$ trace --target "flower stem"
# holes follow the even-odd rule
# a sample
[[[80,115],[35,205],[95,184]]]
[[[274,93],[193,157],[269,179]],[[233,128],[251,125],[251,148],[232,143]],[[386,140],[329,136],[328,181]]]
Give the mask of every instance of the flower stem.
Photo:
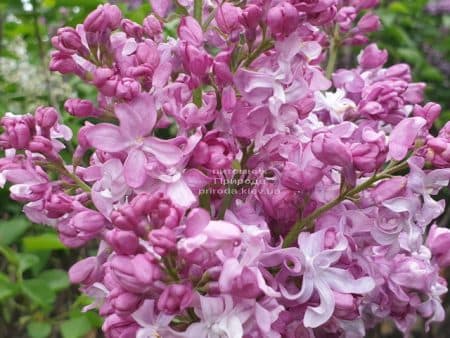
[[[239,179],[241,175],[241,170],[245,169],[247,160],[253,155],[253,150],[254,146],[252,143],[247,150],[247,148],[242,149],[243,153],[241,161],[239,167],[238,172],[233,176],[232,181],[227,187],[227,191],[230,193],[226,193],[223,199],[221,204],[217,215],[218,219],[223,219],[226,211],[230,206],[232,202],[233,198],[232,192],[237,188],[237,183],[236,183]]]
[[[194,0],[194,18],[196,19],[200,26],[202,26],[202,20],[203,4],[202,0]],[[201,83],[200,86],[193,91],[193,101],[195,105],[199,108],[202,106],[202,92]]]
[[[54,166],[52,166],[58,173],[69,178],[76,183],[76,185],[84,191],[88,193],[90,193],[92,188],[83,181],[74,173],[72,173],[63,166],[65,165],[58,163],[54,163]]]
[[[332,74],[334,71],[336,65],[338,53],[339,45],[339,28],[337,24],[333,30],[333,34],[330,42],[329,55],[328,62],[326,68],[326,77],[330,79]]]
[[[194,0],[194,17],[198,22],[200,25],[201,27],[202,25],[202,19],[203,5],[202,0]]]
[[[286,236],[283,243],[283,247],[289,247],[294,243],[302,230],[307,229],[313,226],[313,221],[323,214],[337,205],[346,199],[352,198],[373,185],[376,182],[382,179],[387,178],[392,174],[406,169],[408,165],[406,161],[389,168],[386,168],[383,172],[374,175],[366,181],[351,189],[342,193],[333,200],[317,209],[306,217],[297,221]]]
[[[200,86],[195,89],[194,90],[192,96],[193,94],[193,102],[199,109],[202,105],[202,90],[201,86]]]
[[[269,40],[265,40],[267,41],[263,41],[260,45],[254,52],[250,54],[244,63],[245,68],[246,67],[250,66],[253,61],[259,56],[266,51],[272,48],[273,46],[273,42]]]

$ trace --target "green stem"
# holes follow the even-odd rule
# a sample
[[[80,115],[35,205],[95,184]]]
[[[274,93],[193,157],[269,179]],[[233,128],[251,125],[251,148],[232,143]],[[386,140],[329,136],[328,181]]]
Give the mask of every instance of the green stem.
[[[176,282],[180,280],[176,267],[176,264],[173,259],[172,255],[168,255],[168,256],[163,257],[162,261],[166,269],[167,274],[171,281]]]
[[[392,174],[405,169],[409,166],[406,161],[389,168],[386,168],[383,172],[374,175],[366,181],[357,186],[356,187],[341,194],[333,200],[317,209],[306,217],[297,221],[286,236],[283,243],[283,247],[289,247],[294,243],[302,230],[310,228],[313,224],[314,220],[346,199],[354,197],[371,186],[376,182],[382,179],[387,178]]]
[[[202,89],[201,87],[197,87],[193,92],[193,101],[195,105],[199,108],[202,106]]]
[[[66,169],[64,165],[60,163],[53,163],[53,165],[49,168],[55,170],[60,174],[69,178],[75,182],[77,186],[87,193],[91,193],[91,187],[79,178],[76,174],[72,173]]]
[[[217,7],[213,9],[205,21],[202,26],[203,31],[206,31],[208,28],[210,24],[215,17],[215,15],[217,11]]]
[[[203,5],[202,0],[194,0],[194,17],[198,22],[200,25],[201,27],[202,25],[202,19]]]
[[[227,187],[228,194],[225,194],[225,197],[223,199],[218,212],[218,219],[223,219],[226,211],[230,206],[233,199],[233,195],[231,192],[237,188],[237,183],[242,173],[238,171],[233,177],[231,183]],[[245,169],[246,163],[247,161],[253,153],[254,146],[252,143],[248,149],[244,147],[242,158],[240,164],[239,170]]]
[[[331,76],[334,71],[336,65],[338,53],[339,45],[339,29],[338,25],[336,25],[333,31],[333,33],[330,44],[328,62],[326,68],[326,74],[327,78],[331,78]]]
[[[203,4],[202,0],[194,0],[194,18],[196,19],[200,26],[202,26],[202,22]],[[202,90],[201,85],[193,91],[193,100],[194,104],[198,107],[202,107]]]
[[[255,51],[250,54],[244,63],[244,67],[249,67],[254,60],[263,53],[272,48],[273,46],[273,42],[269,40],[265,40],[267,41],[263,41],[260,45]]]

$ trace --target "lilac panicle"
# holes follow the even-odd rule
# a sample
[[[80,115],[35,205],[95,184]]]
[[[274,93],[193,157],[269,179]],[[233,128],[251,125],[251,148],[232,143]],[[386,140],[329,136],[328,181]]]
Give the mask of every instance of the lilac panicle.
[[[64,246],[74,247],[98,245],[98,255],[81,259],[69,269],[69,279],[94,301],[85,310],[97,308],[104,321],[102,328],[106,338],[157,337],[226,338],[364,337],[368,328],[390,319],[405,335],[423,319],[426,328],[445,317],[441,299],[448,289],[440,272],[450,265],[448,230],[433,223],[446,209],[438,193],[450,181],[450,122],[437,133],[429,133],[441,110],[438,104],[424,101],[425,84],[413,82],[409,64],[388,65],[388,53],[369,41],[368,34],[380,28],[380,20],[373,10],[378,0],[345,2],[333,0],[252,1],[247,4],[229,2],[151,1],[153,12],[140,23],[123,17],[117,5],[101,4],[78,27],[61,27],[51,41],[55,49],[51,56],[50,70],[76,76],[97,90],[97,99],[68,98],[63,106],[70,115],[82,120],[76,138],[55,107],[38,107],[33,115],[6,113],[1,120],[0,186],[8,186],[11,198],[23,204],[24,214],[33,222],[55,227]],[[353,68],[334,69],[334,56],[339,56],[340,45],[363,45]],[[71,161],[67,161],[68,142],[77,142]]]

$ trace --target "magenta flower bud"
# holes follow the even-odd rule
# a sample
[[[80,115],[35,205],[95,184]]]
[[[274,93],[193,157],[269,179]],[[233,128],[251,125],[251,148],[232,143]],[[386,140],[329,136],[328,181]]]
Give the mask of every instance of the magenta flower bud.
[[[430,263],[419,257],[411,257],[404,255],[397,255],[394,259],[393,269],[389,275],[389,279],[400,286],[411,289],[421,290],[425,292],[429,289],[430,282],[435,273],[434,268],[430,264]]]
[[[106,225],[106,220],[103,215],[98,212],[91,210],[86,210],[78,213],[72,218],[73,226],[79,230],[79,231],[88,233],[92,234],[96,234],[100,232]]]
[[[132,338],[136,337],[137,332],[140,327],[131,316],[125,316],[123,317],[116,314],[110,314],[105,320],[102,327],[102,331],[104,332],[106,337],[115,338]]]
[[[178,30],[178,35],[181,41],[184,41],[194,46],[198,47],[203,44],[203,31],[197,20],[192,17],[188,16],[182,18],[179,25]]]
[[[156,260],[149,252],[144,254],[139,254],[133,257],[120,255],[116,255],[111,259],[110,264],[112,275],[115,281],[124,289],[130,292],[139,294],[147,292],[152,287],[154,282],[162,277],[162,273]]]
[[[394,78],[401,79],[407,82],[411,81],[411,79],[412,79],[410,66],[407,64],[396,64],[386,69],[385,76],[387,78]]]
[[[378,145],[365,143],[365,144],[352,145],[352,151],[353,161],[355,168],[363,172],[369,173],[373,172],[377,169],[383,164],[387,154],[386,149],[379,149]]]
[[[226,63],[214,61],[213,64],[213,73],[214,73],[219,84],[223,86],[230,84],[233,82],[233,75],[228,64]]]
[[[157,206],[160,201],[164,198],[162,193],[148,194],[150,193],[140,193],[131,201],[131,205],[133,209],[134,213],[131,215],[149,215]]]
[[[308,18],[311,24],[318,26],[324,25],[331,22],[334,18],[336,15],[337,9],[335,5],[330,5],[325,9],[321,11],[315,13],[313,12],[309,13]]]
[[[163,228],[152,230],[149,234],[149,241],[153,246],[155,250],[158,254],[162,256],[166,254],[167,252],[172,251],[176,249],[176,236],[172,229],[165,227],[161,227]]]
[[[357,15],[356,9],[350,6],[346,6],[339,9],[335,18],[336,21],[339,25],[341,31],[345,32],[349,31],[352,26],[352,24]]]
[[[163,29],[162,23],[153,15],[149,15],[144,19],[143,24],[143,29],[144,31],[149,37],[154,38],[158,36],[162,33]]]
[[[90,143],[88,141],[86,135],[89,129],[93,127],[92,123],[87,122],[86,121],[84,126],[80,128],[77,134],[78,145],[74,153],[73,157],[76,161],[82,158],[87,150],[91,147]]]
[[[143,296],[125,291],[120,288],[114,288],[109,294],[107,299],[110,304],[114,310],[114,312],[123,317],[131,314],[137,310],[141,304],[143,300]]]
[[[442,227],[439,227],[435,224],[433,224],[430,229],[427,240],[426,239],[426,244],[430,249],[434,259],[435,259],[440,267],[443,268],[450,266],[450,249],[449,251],[450,243],[450,229]]]
[[[374,101],[370,101],[366,103],[364,103],[360,106],[358,110],[359,112],[362,116],[371,117],[375,117],[379,115],[385,114],[385,110],[382,105],[378,102]]]
[[[414,104],[417,104],[423,101],[424,97],[424,91],[426,86],[425,83],[409,83],[406,90],[405,90],[401,96],[406,102]]]
[[[182,50],[183,56],[183,64],[186,70],[195,75],[202,77],[207,74],[209,68],[212,62],[210,56],[205,52],[199,49],[192,45],[186,44]]]
[[[440,131],[437,137],[430,137],[427,141],[426,146],[423,151],[426,153],[422,155],[435,167],[438,168],[448,168],[450,164],[450,126],[450,122],[447,122],[443,128]]]
[[[84,21],[83,25],[86,32],[99,32],[103,31],[107,28],[109,24],[107,16],[104,10],[102,5],[100,5],[100,6],[88,15]]]
[[[139,247],[139,240],[134,231],[125,231],[117,229],[112,229],[114,230],[108,232],[105,236],[106,241],[110,244],[113,249],[120,255],[132,255],[136,253]]]
[[[10,197],[14,200],[24,203],[38,201],[44,198],[46,193],[51,189],[47,182],[40,184],[28,185],[26,189],[16,189],[17,186],[12,186],[10,190]],[[12,181],[14,179],[8,175],[8,180]]]
[[[123,205],[120,209],[112,211],[111,216],[112,223],[119,228],[123,230],[134,230],[137,226],[140,221],[141,217],[131,205]]]
[[[296,8],[288,2],[282,2],[269,10],[267,14],[267,23],[273,35],[277,38],[281,38],[285,37],[289,35],[296,30],[299,24],[299,16]]]
[[[143,34],[144,34],[144,30],[142,26],[128,19],[122,19],[121,23],[121,27],[124,32],[130,37],[139,39],[142,38]]]
[[[89,100],[82,99],[76,98],[70,98],[72,99],[67,99],[64,105],[65,110],[69,112],[72,115],[76,117],[83,118],[92,116],[96,116],[95,109],[93,103]]]
[[[369,12],[364,15],[360,20],[357,25],[357,27],[361,33],[365,34],[370,33],[376,31],[381,27],[381,23],[379,18],[378,16],[374,14]]]
[[[312,151],[317,158],[322,162],[329,165],[335,165],[343,167],[348,167],[352,162],[352,157],[350,152],[347,146],[337,137],[331,134],[327,133],[322,133],[315,135],[312,141]]]
[[[69,54],[74,54],[78,52],[87,49],[83,45],[80,37],[78,33],[74,28],[70,27],[59,28],[56,35],[51,40],[53,47],[59,50],[64,53]]]
[[[52,71],[57,71],[61,73],[62,74],[67,74],[74,73],[78,75],[81,73],[79,66],[76,63],[73,59],[71,55],[67,54],[57,51],[56,51],[52,53],[49,68]]]
[[[91,210],[86,210],[78,213],[71,218],[61,219],[57,226],[57,227],[61,241],[68,247],[78,247],[85,244],[88,241],[96,237],[103,229],[107,223],[106,219],[98,212]]]
[[[203,139],[198,145],[200,154],[204,153],[202,154],[205,156],[197,157],[193,158],[191,163],[203,166],[209,169],[216,170],[221,169],[230,168],[235,154],[233,150],[230,142],[224,138],[220,137],[220,133],[216,131],[212,131],[207,133]]]
[[[377,45],[373,43],[368,46],[359,54],[358,59],[359,63],[363,69],[372,69],[380,67],[385,64],[388,58],[388,54],[386,50],[380,50]]]
[[[1,125],[4,127],[6,136],[10,147],[20,150],[24,150],[28,147],[35,132],[35,119],[30,115],[19,116],[11,115],[7,115],[1,119]]]
[[[113,70],[109,68],[97,68],[93,73],[93,79],[92,81],[95,86],[100,87],[104,85],[115,74]]]
[[[165,313],[170,314],[175,314],[184,310],[190,306],[192,302],[194,297],[194,293],[191,287],[186,285],[176,284],[171,284],[164,289],[158,300],[157,305],[158,310]]]
[[[215,19],[219,29],[225,34],[229,34],[234,31],[240,27],[239,18],[241,13],[241,9],[231,4],[232,3],[225,2],[218,8],[215,15]]]
[[[165,226],[169,228],[174,228],[178,226],[181,218],[182,212],[178,208],[174,206],[170,200],[166,199],[161,199],[155,207],[149,214],[151,221],[152,226],[158,228]]]
[[[262,10],[259,6],[252,4],[250,4],[246,6],[246,7],[242,12],[239,18],[240,23],[244,26],[249,29],[255,29],[259,24],[261,20],[262,16]]]
[[[120,10],[117,6],[108,4],[99,5],[96,10],[90,13],[86,18],[84,22],[84,28],[87,32],[100,33],[104,31],[108,28],[111,30],[114,30],[118,28],[122,19],[122,14]]]
[[[151,70],[152,75],[154,71],[158,66],[160,62],[160,54],[157,49],[157,47],[155,44],[145,43],[139,43],[136,49],[136,57],[139,63],[143,64],[148,68]]]
[[[345,45],[358,46],[367,44],[369,40],[365,35],[361,34],[355,34],[351,36],[345,39],[344,38],[343,44]]]
[[[385,134],[382,132],[377,133],[372,129],[366,126],[362,131],[361,140],[350,145],[350,147],[353,160],[353,164],[355,168],[363,172],[370,173],[376,170],[385,162],[387,154],[387,148]]]
[[[47,216],[50,218],[57,218],[61,217],[67,213],[71,212],[73,209],[74,202],[71,197],[62,192],[56,193],[50,195],[44,202],[44,207],[47,212]]]
[[[439,116],[441,112],[441,107],[440,105],[433,102],[428,102],[425,106],[421,106],[416,104],[413,111],[414,116],[418,116],[422,117],[427,121],[427,125],[426,125],[428,129],[432,126],[434,122]]]
[[[119,84],[121,79],[120,79],[119,75],[113,75],[104,82],[101,86],[97,86],[100,91],[103,95],[111,97],[116,95],[117,87]]]
[[[351,294],[346,294],[335,291],[333,292],[335,303],[334,315],[339,318],[345,320],[353,320],[359,317],[359,312],[358,307],[359,305],[356,297]]]
[[[320,166],[318,167],[311,165],[306,166],[306,170],[301,168],[297,165],[291,162],[286,162],[282,172],[281,183],[286,187],[293,190],[302,191],[310,190],[316,186],[323,176],[323,172]]]
[[[116,89],[116,95],[118,98],[127,100],[131,100],[137,96],[138,96],[141,91],[141,86],[139,82],[131,78],[122,78],[118,83]]]
[[[380,204],[385,201],[402,195],[404,193],[407,183],[406,177],[397,176],[387,180],[383,181],[379,183],[370,191],[370,195],[373,200],[378,204]]]
[[[71,283],[76,284],[91,285],[102,280],[103,274],[103,269],[97,257],[88,257],[81,260],[76,263],[70,268],[68,273]]]
[[[54,107],[41,107],[43,106],[36,108],[35,115],[35,119],[37,124],[42,128],[47,130],[53,127],[57,122],[59,117],[58,113]]]
[[[122,20],[122,13],[119,8],[115,5],[106,4],[102,6],[104,6],[107,17],[108,17],[109,29],[114,30],[120,27],[120,23]]]
[[[34,136],[30,142],[28,146],[28,149],[33,152],[37,152],[49,157],[53,157],[53,145],[51,140],[43,136]]]

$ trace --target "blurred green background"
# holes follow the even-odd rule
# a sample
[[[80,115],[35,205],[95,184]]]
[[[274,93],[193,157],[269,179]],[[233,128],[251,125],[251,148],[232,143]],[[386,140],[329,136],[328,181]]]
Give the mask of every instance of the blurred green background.
[[[22,214],[20,205],[9,201],[7,190],[0,190],[0,338],[7,337],[16,338],[27,337],[34,338],[61,337],[65,338],[100,337],[101,318],[94,312],[82,313],[81,309],[91,301],[84,296],[80,296],[76,286],[70,286],[66,273],[67,269],[81,257],[95,254],[95,247],[78,250],[68,250],[63,247],[52,229],[30,224]],[[48,72],[50,40],[58,28],[67,25],[73,26],[83,21],[84,17],[102,1],[94,0],[0,0],[0,116],[6,112],[22,113],[33,112],[38,105],[55,105],[62,113],[64,100],[69,97],[95,98],[96,94],[93,89],[74,77],[65,77]],[[382,30],[371,37],[380,47],[388,49],[390,56],[389,63],[406,62],[411,65],[415,81],[427,82],[427,99],[442,104],[443,112],[436,124],[436,130],[450,119],[450,0],[428,2],[423,0],[402,0],[397,1],[382,1],[378,9],[383,25]],[[151,11],[147,1],[130,0],[126,1],[112,1],[121,7],[126,17],[140,22]],[[423,333],[419,322],[417,331],[413,332],[413,337],[433,337],[442,338],[450,336],[450,315],[445,323],[434,325],[432,332]],[[339,65],[345,67],[354,65],[359,48],[346,47],[340,54]],[[375,337],[402,337],[390,323],[385,323],[367,335]],[[77,123],[64,113],[65,122],[77,129]],[[441,225],[447,225],[450,217],[448,213],[440,219]],[[450,298],[444,302],[450,305]]]

